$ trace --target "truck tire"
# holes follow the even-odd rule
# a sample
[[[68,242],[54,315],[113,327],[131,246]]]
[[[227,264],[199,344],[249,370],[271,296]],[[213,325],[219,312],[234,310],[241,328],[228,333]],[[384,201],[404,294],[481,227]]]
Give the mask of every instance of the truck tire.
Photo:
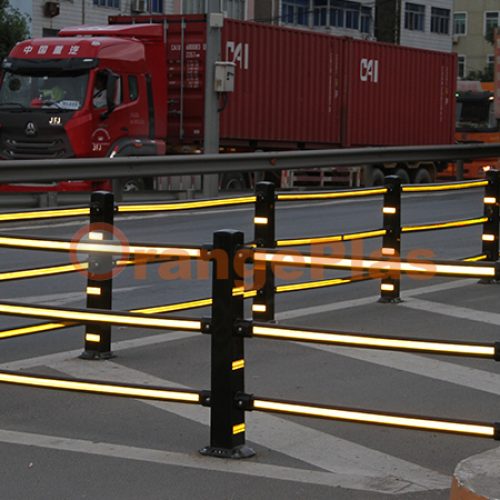
[[[410,182],[410,177],[407,171],[403,168],[398,168],[397,170],[396,168],[394,175],[395,175],[400,178],[402,184],[409,184]]]
[[[424,168],[420,168],[415,175],[414,182],[416,184],[432,183],[433,180],[431,175],[429,171],[428,170]]]
[[[122,191],[125,192],[134,192],[143,191],[145,188],[145,184],[144,179],[140,178],[128,178],[123,181],[122,186]]]
[[[221,185],[221,189],[229,191],[241,191],[246,188],[246,184],[245,179],[242,173],[235,172],[237,173],[227,173],[222,176]]]
[[[381,186],[385,184],[385,177],[384,173],[380,168],[374,167],[372,171],[372,175],[371,184],[373,186]]]

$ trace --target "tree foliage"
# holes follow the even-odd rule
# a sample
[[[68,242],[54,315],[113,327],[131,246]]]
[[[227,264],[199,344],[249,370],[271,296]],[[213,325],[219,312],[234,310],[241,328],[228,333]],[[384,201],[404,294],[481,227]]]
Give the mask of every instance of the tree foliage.
[[[27,16],[23,14],[18,10],[9,5],[9,0],[0,0],[0,61],[7,56],[12,47],[19,41],[26,39],[29,35],[28,20]]]

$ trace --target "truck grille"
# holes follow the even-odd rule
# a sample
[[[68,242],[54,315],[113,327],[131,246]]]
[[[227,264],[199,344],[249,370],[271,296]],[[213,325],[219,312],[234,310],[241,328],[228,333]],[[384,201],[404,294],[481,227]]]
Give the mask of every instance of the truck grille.
[[[32,140],[26,141],[10,138],[5,138],[2,145],[2,152],[5,157],[9,159],[42,159],[63,158],[72,156],[72,152],[67,149],[65,141],[61,138],[56,138],[49,140]]]

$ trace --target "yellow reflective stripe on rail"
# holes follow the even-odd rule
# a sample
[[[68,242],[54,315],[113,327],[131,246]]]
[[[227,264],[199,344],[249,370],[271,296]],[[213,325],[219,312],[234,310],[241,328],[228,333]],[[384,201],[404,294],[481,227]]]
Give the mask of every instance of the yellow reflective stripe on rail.
[[[197,201],[176,203],[160,204],[126,205],[118,205],[118,213],[150,212],[155,211],[170,211],[196,209],[220,207],[225,206],[237,205],[254,203],[256,200],[256,196],[249,196],[247,197]]]
[[[488,217],[481,217],[483,218],[470,219],[457,221],[453,221],[438,223],[433,223],[422,225],[406,226],[401,228],[402,232],[422,231],[429,230],[443,229],[448,228],[456,228],[482,224],[488,221]]]
[[[488,185],[488,181],[476,181],[454,184],[442,184],[420,185],[406,185],[402,187],[402,192],[426,192],[437,191],[458,190],[476,188],[480,187],[484,187]]]

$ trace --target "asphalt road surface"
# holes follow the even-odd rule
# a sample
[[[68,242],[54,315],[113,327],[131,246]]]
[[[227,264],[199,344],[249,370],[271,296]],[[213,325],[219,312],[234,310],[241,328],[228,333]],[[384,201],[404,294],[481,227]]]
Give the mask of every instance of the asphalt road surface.
[[[452,472],[460,460],[496,446],[494,440],[255,412],[247,413],[247,443],[257,452],[254,458],[234,461],[201,456],[197,451],[209,443],[209,410],[205,407],[99,396],[1,385],[0,436],[0,498],[10,500],[97,499],[387,499],[428,500],[448,498]],[[246,390],[259,396],[388,412],[487,422],[500,421],[500,370],[495,361],[346,348],[249,338],[246,342]],[[374,281],[278,296],[276,306],[278,323],[363,333],[468,341],[500,341],[499,285],[481,285],[471,279],[402,280],[402,304],[378,304],[379,282]],[[113,360],[96,362],[81,360],[83,326],[1,341],[0,368],[52,375],[209,390],[210,338],[196,333],[113,328]],[[116,224],[131,242],[210,244],[214,231],[225,228],[243,230],[247,241],[253,239],[251,207],[120,217]],[[278,205],[278,238],[314,236],[381,228],[381,199]],[[127,268],[114,279],[114,310],[124,310],[210,297],[210,280],[195,271],[179,280],[164,267],[154,265],[142,270]],[[0,300],[66,307],[84,307],[86,278],[78,274],[2,283]],[[403,224],[411,224],[482,216],[482,192],[471,192],[404,197]],[[437,258],[458,259],[481,252],[481,227],[403,235],[403,256],[413,249],[431,250]],[[87,221],[80,220],[5,223],[1,233],[71,238]],[[2,249],[1,271],[67,262],[65,254]],[[380,246],[380,239],[342,250],[367,254]],[[1,330],[37,321],[3,316]],[[181,314],[194,317],[211,315],[207,308]],[[311,277],[305,272],[291,278],[298,281]]]

